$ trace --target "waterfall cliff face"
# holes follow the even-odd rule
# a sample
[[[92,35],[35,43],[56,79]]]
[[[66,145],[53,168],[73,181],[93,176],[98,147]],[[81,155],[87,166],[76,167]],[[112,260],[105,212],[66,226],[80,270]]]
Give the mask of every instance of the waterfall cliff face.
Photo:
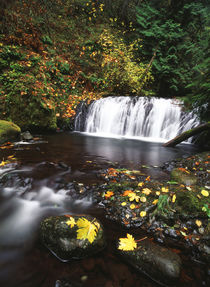
[[[169,99],[140,97],[136,98],[124,97],[110,97],[101,99],[94,102],[89,106],[86,112],[85,122],[81,123],[81,118],[85,116],[82,110],[78,112],[75,123],[75,130],[80,131],[84,131],[88,133],[103,136],[113,137],[117,136],[141,138],[148,138],[155,141],[165,141],[174,137],[180,133],[197,125],[198,121],[191,111],[191,113],[183,112],[179,101]]]

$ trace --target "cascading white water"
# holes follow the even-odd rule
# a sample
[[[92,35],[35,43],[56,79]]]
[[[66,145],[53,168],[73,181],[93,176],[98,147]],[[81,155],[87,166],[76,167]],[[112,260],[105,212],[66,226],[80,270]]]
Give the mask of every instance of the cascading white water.
[[[137,97],[139,98],[121,97],[108,97],[94,102],[90,105],[87,114],[85,116],[84,131],[88,133],[95,134],[99,136],[106,136],[111,137],[116,136],[144,138],[148,138],[155,141],[165,141],[174,137],[180,133],[197,125],[199,120],[194,116],[192,112],[190,113],[183,112],[181,102],[172,99]],[[81,127],[77,124],[80,122],[79,117],[81,117],[81,111],[77,117],[75,129],[81,131]]]

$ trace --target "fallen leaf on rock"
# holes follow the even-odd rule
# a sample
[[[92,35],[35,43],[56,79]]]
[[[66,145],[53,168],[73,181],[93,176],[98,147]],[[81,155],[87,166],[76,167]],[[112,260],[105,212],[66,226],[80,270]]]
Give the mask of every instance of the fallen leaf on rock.
[[[105,194],[105,197],[106,199],[109,198],[115,194],[111,191],[107,191]]]
[[[164,187],[162,187],[161,191],[164,193],[168,193],[169,191],[169,189]]]
[[[174,194],[172,198],[172,199],[173,204],[176,200],[176,195]]]
[[[140,213],[140,217],[145,217],[146,215],[146,211],[141,211]]]
[[[130,251],[135,249],[136,247],[137,249],[137,244],[135,240],[132,235],[128,234],[127,233],[127,238],[119,238],[119,245],[118,249],[125,251]]]
[[[200,227],[202,224],[203,223],[199,220],[196,220],[195,222],[198,227]]]
[[[202,190],[201,193],[203,196],[208,197],[209,196],[209,192],[206,190]]]
[[[129,193],[128,196],[130,201],[134,201],[134,199],[137,203],[138,201],[139,203],[140,197],[133,192],[131,193]]]
[[[76,223],[73,217],[69,217],[71,218],[67,221],[66,220],[66,224],[70,226],[72,229]]]
[[[135,209],[136,207],[136,205],[135,204],[131,204],[130,207],[130,209]]]
[[[152,192],[151,191],[149,188],[145,188],[142,190],[142,194],[143,193],[147,195],[148,195]]]
[[[123,196],[127,196],[131,193],[133,193],[133,191],[131,190],[125,190],[123,194]]]
[[[143,197],[140,197],[140,201],[142,202],[146,202],[147,200],[145,196],[141,196]]]
[[[80,218],[77,222],[78,229],[77,232],[77,239],[87,239],[91,244],[94,241],[97,234],[98,226],[97,226],[88,220],[84,218]]]
[[[158,203],[158,199],[156,199],[151,203],[154,205],[156,205]]]

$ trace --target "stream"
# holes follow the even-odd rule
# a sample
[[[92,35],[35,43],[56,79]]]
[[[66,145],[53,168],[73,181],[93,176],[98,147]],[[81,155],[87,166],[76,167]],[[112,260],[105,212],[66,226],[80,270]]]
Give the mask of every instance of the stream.
[[[78,198],[74,186],[75,182],[91,190],[91,184],[101,182],[97,176],[97,172],[108,167],[134,169],[143,169],[145,173],[157,178],[165,178],[169,176],[159,168],[163,163],[184,156],[189,156],[199,150],[189,144],[184,144],[174,148],[163,148],[161,143],[150,142],[124,138],[108,138],[92,136],[81,133],[69,133],[65,132],[51,135],[36,136],[32,142],[18,142],[8,148],[0,150],[0,160],[4,160],[13,155],[15,160],[8,165],[0,167],[0,286],[23,287],[53,287],[86,286],[99,287],[160,286],[146,276],[138,273],[131,267],[126,265],[115,253],[114,249],[116,237],[125,235],[127,231],[106,219],[102,208],[95,205],[88,193],[83,197]],[[39,223],[44,217],[52,215],[65,214],[90,214],[100,219],[104,226],[107,235],[108,245],[107,249],[100,254],[87,259],[65,263],[61,262],[40,244],[38,238],[38,229]],[[200,263],[190,261],[188,255],[181,250],[181,255],[183,262],[183,269],[179,286],[206,286],[206,275]],[[141,234],[141,230],[137,232]]]

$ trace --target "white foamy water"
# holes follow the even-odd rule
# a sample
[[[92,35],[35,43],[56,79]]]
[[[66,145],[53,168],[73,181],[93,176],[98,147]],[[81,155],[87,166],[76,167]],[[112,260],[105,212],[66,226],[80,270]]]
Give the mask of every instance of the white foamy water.
[[[182,132],[187,130],[199,124],[198,121],[191,111],[191,113],[183,112],[181,102],[169,99],[140,97],[136,98],[124,97],[109,97],[107,98],[101,99],[94,102],[90,105],[86,117],[84,127],[84,132],[94,135],[106,137],[120,137],[140,139],[145,139],[151,141],[163,142],[171,139]],[[84,117],[82,111],[79,111],[76,121],[75,130],[81,131],[81,117]]]
[[[0,214],[0,244],[3,245],[17,244],[21,244],[26,241],[32,236],[33,236],[33,232],[37,227],[42,217],[46,214],[60,214],[72,212],[75,208],[81,212],[86,208],[92,204],[91,199],[76,200],[72,200],[70,196],[67,195],[68,190],[60,190],[56,192],[52,189],[45,186],[36,191],[27,192],[24,196],[18,196],[19,192],[19,188],[7,188],[3,188],[1,192],[3,199],[1,203]]]

